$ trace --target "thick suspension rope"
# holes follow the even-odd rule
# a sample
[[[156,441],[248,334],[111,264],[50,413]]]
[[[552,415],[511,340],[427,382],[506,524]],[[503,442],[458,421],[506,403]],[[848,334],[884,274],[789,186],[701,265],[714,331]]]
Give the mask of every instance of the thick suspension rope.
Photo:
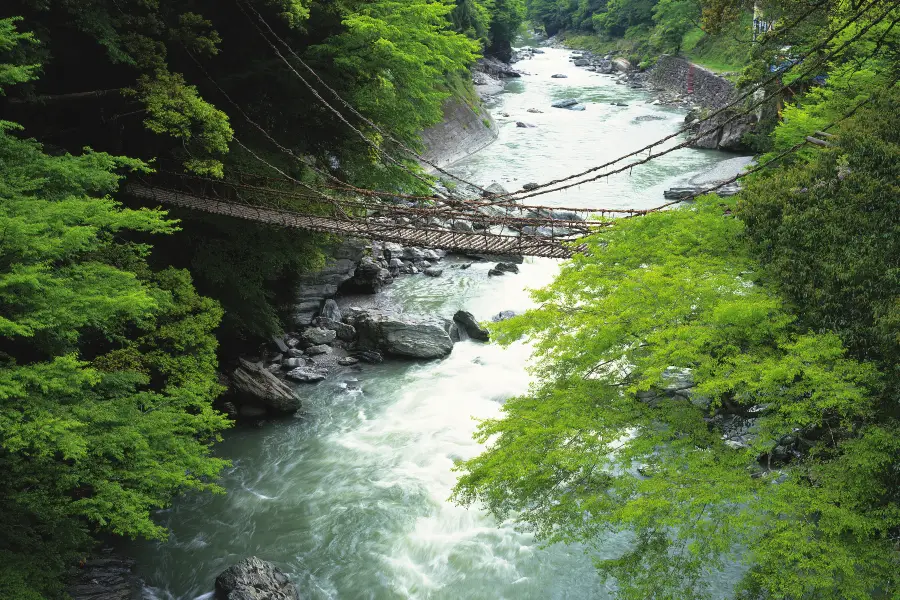
[[[248,5],[248,9],[253,12],[259,21],[269,32],[273,38],[287,50],[290,54],[323,87],[338,101],[342,104],[355,116],[364,122],[385,139],[391,141],[410,156],[423,163],[428,165],[437,171],[459,182],[472,187],[483,193],[491,193],[480,186],[464,179],[444,169],[429,160],[386,131],[359,111],[321,78],[318,73],[307,64],[288,43],[280,37],[256,9]],[[240,0],[235,0],[240,4]]]
[[[514,202],[533,197],[568,189],[609,177],[612,175],[624,172],[676,151],[682,149],[707,136],[708,132],[696,136],[663,151],[652,153],[642,159],[628,164],[624,166],[587,179],[549,189],[546,187],[586,175],[621,162],[621,158],[590,169],[580,174],[575,175],[539,186],[530,190],[523,190],[490,199],[492,203]],[[873,27],[882,21],[899,6],[900,2],[894,2],[888,10],[864,27],[836,50],[830,53],[820,61],[804,71],[800,76],[806,76],[813,73],[821,63],[835,58],[857,41]],[[763,99],[754,103],[744,112],[736,114],[716,127],[722,127],[748,114],[767,100]],[[650,149],[659,144],[653,144],[626,156],[634,156]],[[850,21],[829,37],[829,41],[839,33],[851,25]],[[667,141],[684,131],[680,130],[659,141]],[[782,86],[778,92],[787,90],[789,86]],[[900,21],[900,16],[892,22]]]
[[[652,154],[653,149],[678,136],[690,131],[690,127],[685,127],[639,149],[610,161],[575,174],[541,184],[528,190],[524,189],[492,197],[491,202],[500,203],[505,200],[510,202],[547,193],[567,189],[625,171],[685,147],[707,135],[703,134],[663,152]],[[718,109],[696,123],[692,127],[706,123],[749,98],[757,91],[782,76],[784,72],[777,72],[754,86],[731,102]],[[873,0],[869,4],[820,43],[797,60],[796,64],[801,64],[805,59],[826,48],[831,41],[877,4],[877,0]],[[809,74],[825,62],[834,58],[878,23],[885,19],[900,3],[896,2],[886,11],[838,49],[822,59],[812,69],[808,69],[804,72]],[[631,163],[625,167],[574,184],[543,191],[546,188],[586,176],[619,163],[626,159],[640,155],[646,152],[652,152],[648,158]],[[749,108],[737,113],[716,127],[716,129],[752,113],[753,110],[769,100],[765,98],[753,102]],[[788,90],[788,86],[782,86],[777,93]]]

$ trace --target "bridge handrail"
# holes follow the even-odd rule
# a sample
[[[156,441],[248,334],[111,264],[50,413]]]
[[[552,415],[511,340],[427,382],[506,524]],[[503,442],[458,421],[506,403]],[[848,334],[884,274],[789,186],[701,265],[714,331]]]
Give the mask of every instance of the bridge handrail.
[[[584,235],[573,234],[552,236],[545,236],[529,234],[517,235],[484,231],[461,231],[443,228],[427,224],[417,225],[398,223],[381,223],[373,222],[370,218],[350,221],[358,226],[362,226],[360,233],[385,230],[405,230],[424,233],[445,234],[453,234],[462,237],[484,237],[515,240],[520,242],[526,241],[530,244],[545,245],[552,245],[579,239]],[[156,191],[162,191],[189,196],[209,202],[217,202],[230,205],[239,206],[254,210],[263,210],[291,217],[329,218],[329,215],[311,215],[278,207],[253,205],[239,200],[226,200],[204,196],[199,196],[181,189],[166,188],[158,185],[148,186],[132,183],[124,185],[126,190],[137,191],[142,188],[151,192]]]
[[[475,208],[493,207],[498,209],[508,207],[516,210],[535,212],[540,211],[569,212],[579,214],[604,216],[620,214],[627,215],[643,214],[646,210],[639,209],[566,207],[558,206],[516,204],[510,201],[502,202],[495,202],[488,198],[467,200],[465,205]],[[238,181],[224,180],[216,180],[196,175],[165,170],[159,170],[153,177],[163,174],[169,178],[186,179],[214,184],[229,184],[239,187],[247,186],[260,190],[273,190],[253,182],[270,182],[289,186],[295,190],[297,185],[283,179],[235,170],[230,170],[229,174],[238,176]],[[444,201],[440,196],[410,196],[399,193],[375,192],[379,197],[426,201]],[[359,188],[346,188],[324,185],[326,189],[342,190],[350,192],[374,192]],[[326,195],[322,192],[313,190],[308,193],[310,199]],[[288,190],[278,190],[283,194]]]
[[[149,178],[139,178],[145,186],[176,191],[185,191],[193,195],[213,198],[247,206],[255,206],[238,192],[244,190],[261,194],[270,198],[274,196],[279,205],[285,197],[301,199],[317,206],[334,208],[337,203],[344,209],[366,211],[365,218],[378,217],[380,212],[386,212],[393,216],[434,217],[452,221],[463,220],[482,224],[499,225],[515,228],[522,228],[531,226],[557,228],[562,230],[573,229],[585,233],[610,224],[606,222],[554,218],[553,214],[532,216],[514,216],[511,212],[525,213],[541,207],[511,206],[504,207],[505,215],[492,215],[480,212],[475,214],[454,210],[447,207],[416,207],[382,202],[374,203],[358,199],[322,197],[315,192],[301,193],[296,190],[281,190],[225,181],[219,181],[196,176],[166,172],[160,172]],[[339,214],[333,216],[349,218],[356,216],[347,213]],[[569,235],[562,232],[560,238]],[[550,207],[543,210],[558,210]]]

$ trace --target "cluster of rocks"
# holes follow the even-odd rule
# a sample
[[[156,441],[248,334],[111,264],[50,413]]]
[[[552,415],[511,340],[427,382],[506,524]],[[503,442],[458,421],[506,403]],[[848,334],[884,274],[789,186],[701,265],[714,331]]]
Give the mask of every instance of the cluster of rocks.
[[[629,61],[622,57],[617,57],[610,53],[603,56],[599,56],[587,50],[579,50],[571,52],[569,60],[577,67],[582,67],[589,71],[603,74],[628,73],[634,71],[633,67]]]
[[[233,417],[253,418],[294,413],[301,408],[301,401],[289,383],[314,383],[323,380],[340,367],[350,367],[360,362],[381,363],[386,356],[416,359],[437,359],[449,355],[455,343],[463,339],[488,340],[488,333],[471,313],[460,311],[451,319],[429,316],[396,315],[376,309],[350,308],[342,312],[334,300],[327,300],[311,324],[296,331],[277,337],[254,358],[241,358],[226,382],[230,391],[223,408]],[[515,264],[501,263],[494,267],[498,274],[519,272]]]
[[[485,57],[478,60],[472,69],[472,78],[476,91],[482,99],[486,99],[501,92],[504,87],[503,79],[522,77],[522,73],[509,65],[493,57]]]
[[[135,564],[134,560],[118,555],[112,548],[103,548],[95,555],[83,563],[75,574],[70,580],[66,591],[73,600],[132,600],[138,597],[143,584],[133,571]]]
[[[653,78],[653,72],[642,71],[634,67],[630,61],[623,57],[617,57],[613,52],[600,56],[586,50],[578,50],[571,53],[570,60],[575,66],[584,68],[589,71],[607,75],[614,75],[616,83],[634,89],[641,89],[653,92],[656,98],[653,104],[679,108],[689,109],[696,106],[696,101],[691,95],[682,91],[671,89],[659,84],[657,79]],[[557,78],[565,78],[564,73],[551,76]]]
[[[525,60],[533,59],[535,55],[545,54],[544,50],[534,47],[525,47],[520,49],[515,50],[512,55],[509,62],[512,64]]]
[[[597,73],[616,75],[616,83],[627,86],[632,89],[644,89],[653,93],[656,97],[652,104],[688,109],[693,113],[701,111],[703,106],[712,110],[726,105],[735,97],[736,91],[734,84],[727,78],[727,74],[718,74],[680,58],[663,55],[649,72],[635,69],[627,59],[609,54],[599,57],[588,51],[574,51],[569,58],[575,65]],[[696,126],[688,133],[698,139],[690,145],[696,148],[743,152],[748,149],[743,137],[758,124],[758,114],[742,115],[733,110],[727,110],[708,120],[692,119]],[[552,77],[565,78],[562,73]]]
[[[497,276],[501,276],[507,273],[519,274],[519,268],[514,264],[510,263],[506,263],[500,262],[487,273],[491,277]]]
[[[298,329],[312,325],[326,301],[334,298],[340,293],[374,294],[402,275],[422,275],[436,277],[443,275],[444,269],[442,262],[447,255],[446,251],[404,246],[392,243],[368,243],[354,239],[346,239],[326,250],[330,256],[325,265],[318,271],[306,274],[301,277],[295,293],[295,301],[291,308],[292,322]],[[514,215],[529,218],[581,219],[578,215],[564,211],[529,211]],[[475,219],[471,221],[457,220],[437,223],[433,225],[453,230],[481,230],[487,226]],[[472,254],[471,259],[488,262],[494,260],[505,262],[521,261],[521,257],[500,257]],[[486,205],[480,209],[485,216],[497,217],[507,215],[506,209]],[[506,194],[506,190],[496,182],[487,188],[493,194]],[[548,230],[541,229],[531,234],[543,235],[553,233]],[[466,269],[469,265],[456,263],[450,267]],[[506,233],[515,234],[517,230],[503,228]]]

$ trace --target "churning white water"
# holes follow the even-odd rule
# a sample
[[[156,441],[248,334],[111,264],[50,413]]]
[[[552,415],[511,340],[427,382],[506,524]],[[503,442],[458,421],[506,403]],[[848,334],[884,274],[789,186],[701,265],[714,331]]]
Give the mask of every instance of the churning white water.
[[[468,341],[457,344],[449,359],[431,362],[398,362],[350,367],[319,384],[300,388],[305,408],[292,419],[240,427],[228,433],[216,452],[234,462],[221,481],[227,494],[184,497],[158,518],[172,530],[169,542],[133,544],[128,550],[138,560],[147,599],[209,599],[216,574],[251,554],[275,563],[294,579],[304,599],[601,599],[608,596],[589,559],[579,547],[555,546],[542,549],[529,534],[516,530],[516,523],[498,523],[481,509],[463,509],[447,501],[456,478],[454,462],[475,456],[483,449],[471,439],[478,419],[497,416],[504,400],[528,390],[528,348],[519,344],[507,349]],[[684,114],[650,104],[652,97],[615,84],[613,79],[572,67],[564,50],[550,50],[516,66],[532,74],[510,84],[491,109],[502,126],[498,142],[454,167],[458,173],[485,186],[495,180],[512,189],[530,181],[542,181],[579,170],[637,148],[676,129]],[[556,261],[528,259],[518,274],[488,279],[486,263],[465,270],[446,268],[442,278],[411,276],[399,280],[373,301],[408,312],[448,316],[463,308],[483,320],[502,310],[522,311],[531,303],[525,289],[549,283],[558,269]],[[662,190],[723,159],[719,153],[683,149],[657,162],[581,189],[540,197],[540,203],[561,206],[648,207],[662,203]],[[578,112],[549,108],[552,99],[578,97],[588,109]],[[516,120],[534,124],[535,128],[517,128]],[[567,73],[568,79],[550,79],[552,73]],[[617,553],[616,542],[610,542],[609,554]]]

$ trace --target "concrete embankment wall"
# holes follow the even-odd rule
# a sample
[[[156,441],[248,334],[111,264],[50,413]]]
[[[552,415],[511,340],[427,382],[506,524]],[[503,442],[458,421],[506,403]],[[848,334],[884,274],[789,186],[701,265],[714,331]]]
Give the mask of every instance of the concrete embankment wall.
[[[691,96],[696,103],[707,108],[718,108],[728,103],[735,91],[735,86],[730,81],[711,71],[702,67],[695,65],[684,59],[672,56],[664,55],[658,59],[650,74],[649,80],[652,85],[687,96],[690,92],[691,83],[693,92]]]
[[[422,133],[422,139],[426,149],[424,156],[427,160],[443,168],[468,156],[486,147],[496,139],[499,129],[486,109],[479,107],[478,112],[462,100],[452,99],[444,104],[444,118],[442,122],[429,128]]]

